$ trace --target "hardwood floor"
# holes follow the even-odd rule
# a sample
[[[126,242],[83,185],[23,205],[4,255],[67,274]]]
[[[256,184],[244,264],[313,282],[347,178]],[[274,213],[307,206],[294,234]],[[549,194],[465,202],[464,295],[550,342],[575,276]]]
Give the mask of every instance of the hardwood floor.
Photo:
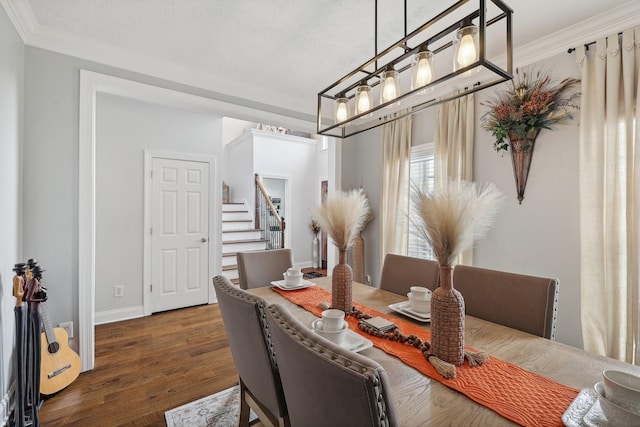
[[[164,412],[173,408],[223,390],[237,383],[238,379],[231,355],[218,306],[214,304],[189,308],[156,314],[143,318],[97,326],[95,331],[96,349],[95,369],[81,374],[70,386],[45,401],[40,411],[40,422],[43,427],[74,426],[165,426]]]

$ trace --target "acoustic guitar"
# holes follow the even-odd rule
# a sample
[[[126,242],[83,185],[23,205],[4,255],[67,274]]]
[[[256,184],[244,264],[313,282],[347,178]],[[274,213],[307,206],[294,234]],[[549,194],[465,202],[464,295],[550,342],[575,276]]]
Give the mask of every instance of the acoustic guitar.
[[[62,328],[53,328],[51,324],[45,303],[40,303],[40,309],[44,330],[41,335],[41,359],[40,382],[40,393],[46,395],[51,395],[63,389],[72,383],[79,375],[81,367],[81,362],[78,354],[69,347],[68,342],[69,338],[66,330]]]

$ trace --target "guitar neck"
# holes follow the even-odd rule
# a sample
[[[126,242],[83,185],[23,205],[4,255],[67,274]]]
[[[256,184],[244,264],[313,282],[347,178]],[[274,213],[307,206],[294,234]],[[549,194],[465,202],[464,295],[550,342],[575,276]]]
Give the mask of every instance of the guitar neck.
[[[39,305],[44,331],[48,344],[50,345],[56,342],[56,338],[53,326],[50,319],[47,307],[45,302],[41,302]]]

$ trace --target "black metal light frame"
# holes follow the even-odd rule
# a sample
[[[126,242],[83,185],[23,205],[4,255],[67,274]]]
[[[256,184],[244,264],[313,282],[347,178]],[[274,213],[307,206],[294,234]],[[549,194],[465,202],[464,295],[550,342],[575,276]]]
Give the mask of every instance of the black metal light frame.
[[[499,0],[460,0],[409,34],[406,34],[406,0],[405,1],[405,37],[378,54],[325,89],[318,94],[317,125],[317,133],[342,138],[349,137],[404,117],[412,115],[429,107],[461,97],[512,79],[513,50],[512,45],[512,11],[506,4]],[[462,25],[477,19],[479,50],[478,60],[467,66],[440,76],[425,86],[404,92],[392,101],[380,104],[363,113],[355,115],[340,123],[335,123],[331,113],[331,118],[323,117],[323,103],[331,102],[332,109],[337,98],[345,96],[352,99],[356,87],[370,79],[377,80],[369,84],[372,88],[380,84],[379,77],[384,70],[410,58],[426,45],[431,46],[447,36],[451,37]],[[420,99],[416,94],[432,87],[443,87],[444,82],[462,76],[477,67],[483,67],[495,74],[495,78],[483,82],[479,81],[448,94],[428,100]],[[486,37],[487,27],[506,19],[505,41],[506,45],[506,67],[501,68],[486,58]],[[445,28],[432,35],[425,32],[444,21],[460,8],[473,1],[479,5],[461,18],[457,19]],[[395,49],[401,49],[405,52],[380,67],[377,62],[391,53]],[[497,7],[500,13],[488,19],[486,15],[488,1]],[[380,110],[397,102],[402,101],[402,107],[393,112],[385,113]],[[434,56],[443,51],[452,48],[453,43],[450,41],[433,50]],[[422,37],[420,42],[411,47],[408,42],[418,37]],[[395,69],[402,75],[410,66]],[[416,103],[407,107],[407,99],[411,99]],[[377,1],[376,3],[376,45],[377,43]],[[370,118],[365,117],[375,112],[374,117]],[[373,66],[372,72],[367,70]]]

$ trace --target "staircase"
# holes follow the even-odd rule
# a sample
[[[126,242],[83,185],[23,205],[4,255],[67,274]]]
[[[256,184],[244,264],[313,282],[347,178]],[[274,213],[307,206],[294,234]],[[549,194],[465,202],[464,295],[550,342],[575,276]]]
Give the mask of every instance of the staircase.
[[[267,240],[262,238],[262,230],[255,229],[252,215],[246,202],[236,202],[232,203],[223,203],[222,208],[222,273],[230,279],[233,283],[238,284],[238,273],[236,253],[244,251],[263,250],[267,249]]]

